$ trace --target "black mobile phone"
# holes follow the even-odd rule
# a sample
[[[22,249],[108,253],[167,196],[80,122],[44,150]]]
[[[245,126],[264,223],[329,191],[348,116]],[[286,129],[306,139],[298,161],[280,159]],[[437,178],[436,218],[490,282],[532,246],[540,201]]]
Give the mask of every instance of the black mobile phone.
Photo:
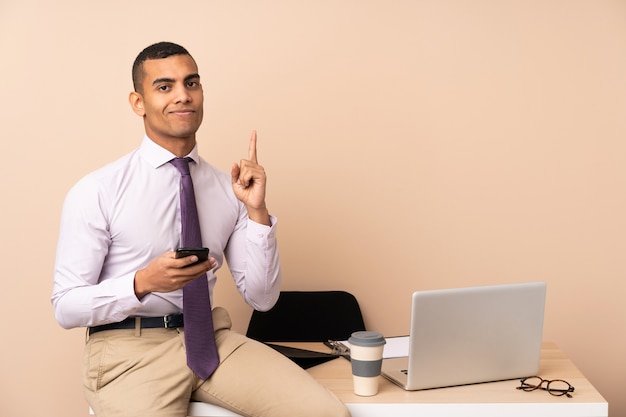
[[[182,258],[187,257],[195,254],[198,258],[198,262],[188,265],[189,266],[194,265],[200,262],[207,261],[209,254],[209,248],[201,247],[182,247],[176,249],[175,254],[175,258]]]

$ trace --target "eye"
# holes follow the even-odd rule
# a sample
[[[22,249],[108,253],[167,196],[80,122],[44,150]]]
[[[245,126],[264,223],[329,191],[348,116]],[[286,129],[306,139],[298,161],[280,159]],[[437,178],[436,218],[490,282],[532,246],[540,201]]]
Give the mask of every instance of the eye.
[[[158,90],[161,91],[165,92],[169,90],[170,90],[170,86],[168,85],[162,85],[158,87]]]
[[[199,84],[199,82],[195,81],[187,81],[187,87],[190,88],[194,88],[198,86]]]

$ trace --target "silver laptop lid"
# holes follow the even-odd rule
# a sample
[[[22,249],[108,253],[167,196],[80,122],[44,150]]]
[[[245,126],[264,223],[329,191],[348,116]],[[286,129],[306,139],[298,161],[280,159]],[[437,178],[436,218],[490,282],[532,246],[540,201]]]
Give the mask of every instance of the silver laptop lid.
[[[438,290],[418,291],[413,294],[408,367],[404,388],[411,390],[442,387],[517,378],[537,374],[539,367],[543,327],[546,286],[543,282],[526,283]]]

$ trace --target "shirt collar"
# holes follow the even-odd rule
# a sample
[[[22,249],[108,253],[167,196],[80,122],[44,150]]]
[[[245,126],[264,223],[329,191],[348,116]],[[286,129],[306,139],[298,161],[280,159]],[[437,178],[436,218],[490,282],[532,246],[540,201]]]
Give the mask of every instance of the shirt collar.
[[[152,140],[145,134],[139,149],[140,155],[155,169],[167,163],[177,156],[152,141]],[[199,162],[197,142],[196,144],[187,156],[197,163]]]

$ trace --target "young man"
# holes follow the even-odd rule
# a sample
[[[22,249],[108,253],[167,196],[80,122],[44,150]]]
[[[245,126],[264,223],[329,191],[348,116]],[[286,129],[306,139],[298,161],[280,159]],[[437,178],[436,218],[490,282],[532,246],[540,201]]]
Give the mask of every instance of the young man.
[[[248,158],[233,165],[230,176],[217,170],[198,155],[196,132],[203,119],[203,92],[196,63],[187,50],[176,44],[162,42],[148,47],[139,54],[133,66],[134,90],[129,99],[133,111],[144,120],[145,135],[139,148],[120,159],[84,177],[68,192],[63,209],[57,253],[52,300],[57,321],[65,328],[89,327],[84,360],[83,381],[87,400],[98,417],[121,416],[185,416],[190,398],[216,404],[246,416],[333,416],[349,416],[348,411],[340,401],[291,361],[262,344],[230,331],[231,321],[223,307],[212,309],[213,332],[220,364],[202,377],[188,367],[184,325],[192,312],[183,317],[183,288],[198,280],[208,280],[207,299],[211,299],[216,279],[214,272],[222,266],[225,257],[240,293],[246,302],[255,309],[268,310],[278,299],[281,276],[275,232],[276,219],[270,216],[265,203],[266,176],[256,157],[256,132],[250,138]],[[174,249],[183,245],[181,219],[187,212],[181,208],[181,173],[171,160],[187,159],[193,184],[203,247],[211,248],[209,260],[198,262],[197,255],[176,259]]]

